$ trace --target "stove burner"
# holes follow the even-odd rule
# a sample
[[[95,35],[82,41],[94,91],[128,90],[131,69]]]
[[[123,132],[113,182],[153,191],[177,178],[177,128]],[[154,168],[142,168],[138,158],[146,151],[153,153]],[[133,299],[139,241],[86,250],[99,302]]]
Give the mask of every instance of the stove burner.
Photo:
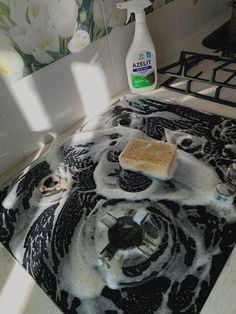
[[[125,216],[117,219],[115,225],[110,228],[109,227],[108,236],[111,245],[117,248],[117,249],[121,249],[123,250],[133,248],[140,245],[142,243],[144,235],[144,231],[140,225],[134,221],[131,217],[127,216]]]
[[[57,175],[53,175],[53,174],[46,177],[46,178],[40,187],[40,189],[41,193],[45,196],[48,196],[52,194],[58,193],[58,192],[67,190],[68,186],[67,182],[66,181],[63,177]]]
[[[81,259],[91,271],[96,269],[100,277],[109,288],[114,289],[129,286],[137,286],[161,274],[166,267],[170,264],[175,253],[176,245],[176,228],[174,218],[164,205],[151,202],[147,200],[143,201],[125,201],[121,200],[114,204],[104,201],[99,202],[83,223],[78,235],[78,243],[84,243],[85,245],[78,248]]]
[[[49,178],[45,180],[44,185],[46,188],[51,188],[57,184],[58,184],[58,183],[57,179],[55,182],[51,176]]]
[[[110,269],[114,259],[120,263],[120,266],[123,272],[128,274],[130,267],[141,267],[141,265],[147,261],[154,255],[158,255],[166,244],[167,242],[163,243],[163,236],[164,238],[162,221],[169,218],[160,216],[156,213],[148,210],[149,207],[143,207],[135,209],[127,208],[129,204],[125,204],[125,209],[114,210],[114,209],[106,213],[102,218],[98,219],[102,224],[100,228],[103,234],[107,234],[108,244],[101,250],[98,258],[100,265],[106,265],[108,270]],[[163,258],[169,260],[172,253],[170,253],[170,256]]]
[[[152,215],[144,209],[140,209],[139,211],[131,210],[128,211],[127,216],[121,216],[117,218],[110,213],[109,213],[100,220],[103,223],[108,227],[108,238],[109,242],[107,246],[102,250],[100,254],[100,258],[104,264],[105,262],[109,270],[110,266],[110,261],[119,250],[129,250],[131,255],[133,254],[132,250],[135,249],[137,250],[136,254],[143,256],[141,257],[149,258],[157,248],[157,241],[156,237],[151,235],[158,234],[157,229],[154,233],[149,230],[150,224],[147,222],[152,220]],[[142,258],[135,258],[135,263],[141,262],[139,261],[144,259]],[[127,264],[127,260],[124,260],[124,265]]]

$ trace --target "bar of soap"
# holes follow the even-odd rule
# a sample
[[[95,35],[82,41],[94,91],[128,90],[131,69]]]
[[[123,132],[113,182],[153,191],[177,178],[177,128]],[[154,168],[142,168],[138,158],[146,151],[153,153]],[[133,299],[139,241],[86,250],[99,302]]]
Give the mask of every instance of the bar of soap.
[[[163,180],[167,180],[171,178],[173,171],[176,159],[176,146],[172,144],[167,143],[160,141],[153,141],[138,139],[131,139],[126,146],[119,156],[119,160],[121,167],[128,170],[140,172],[154,177]]]

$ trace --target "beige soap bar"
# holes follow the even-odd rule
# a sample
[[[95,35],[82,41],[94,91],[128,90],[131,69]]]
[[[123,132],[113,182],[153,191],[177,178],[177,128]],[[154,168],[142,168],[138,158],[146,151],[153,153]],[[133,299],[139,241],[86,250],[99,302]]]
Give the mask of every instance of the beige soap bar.
[[[119,156],[119,161],[122,167],[123,168],[128,170],[135,171],[150,175],[154,177],[158,178],[162,180],[167,180],[171,178],[175,162],[176,156],[176,147],[175,145],[159,141],[153,141],[138,139],[131,139],[126,146]]]

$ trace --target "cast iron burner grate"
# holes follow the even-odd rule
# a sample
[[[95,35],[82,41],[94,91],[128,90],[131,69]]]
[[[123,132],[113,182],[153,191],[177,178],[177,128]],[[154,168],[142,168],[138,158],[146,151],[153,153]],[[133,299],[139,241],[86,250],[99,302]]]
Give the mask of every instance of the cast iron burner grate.
[[[236,80],[234,81],[236,77],[236,58],[232,57],[227,57],[216,55],[203,54],[192,52],[182,51],[180,55],[179,61],[162,68],[157,72],[170,76],[161,86],[173,91],[178,92],[200,98],[209,101],[217,102],[217,103],[236,108],[236,103],[231,99],[229,100],[222,95],[227,88],[231,92],[236,89]],[[214,91],[207,95],[198,90],[194,90],[194,83],[199,83],[206,87],[215,87]],[[208,62],[211,66],[211,70],[210,74],[207,78],[203,76],[204,72],[200,65],[203,62]],[[196,66],[200,67],[198,73],[191,74],[191,70]],[[176,84],[178,79],[186,81],[186,85]],[[222,75],[224,72],[225,79],[221,80],[217,78]]]

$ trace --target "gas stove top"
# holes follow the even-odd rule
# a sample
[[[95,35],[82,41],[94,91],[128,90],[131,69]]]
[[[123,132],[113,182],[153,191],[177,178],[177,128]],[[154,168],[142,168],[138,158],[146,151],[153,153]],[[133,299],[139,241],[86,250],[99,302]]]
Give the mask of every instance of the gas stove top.
[[[128,96],[104,114],[84,126],[81,130],[54,147],[0,193],[0,241],[27,270],[53,301],[66,313],[199,313],[212,289],[236,242],[235,167],[236,153],[236,121],[164,102],[136,96]],[[117,158],[130,138],[136,138],[161,140],[178,145],[177,167],[171,180],[163,181],[122,169]]]

